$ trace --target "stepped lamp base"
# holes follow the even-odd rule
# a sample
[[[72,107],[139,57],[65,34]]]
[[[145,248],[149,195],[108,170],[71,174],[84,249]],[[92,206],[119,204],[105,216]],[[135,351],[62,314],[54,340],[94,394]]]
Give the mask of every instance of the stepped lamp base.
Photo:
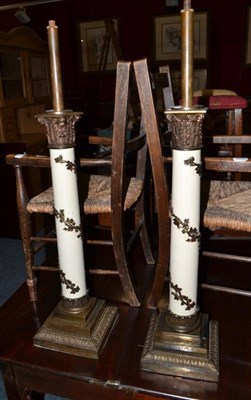
[[[104,300],[94,298],[90,298],[87,304],[79,312],[67,310],[63,307],[62,302],[59,303],[33,338],[33,342],[35,346],[61,352],[94,359],[98,359],[99,355],[107,340],[118,317],[118,308],[106,305]]]
[[[167,323],[167,312],[165,309],[162,313],[153,315],[151,319],[141,359],[141,369],[144,370],[163,374],[214,382],[217,382],[219,378],[218,345],[218,321],[213,321],[209,322],[207,314],[201,314],[199,324],[192,332],[186,333],[175,332]]]

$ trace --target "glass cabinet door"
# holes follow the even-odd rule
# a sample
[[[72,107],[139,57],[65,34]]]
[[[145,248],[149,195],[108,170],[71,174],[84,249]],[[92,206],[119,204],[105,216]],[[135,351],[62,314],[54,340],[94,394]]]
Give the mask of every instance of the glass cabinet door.
[[[50,93],[48,74],[48,61],[46,57],[42,55],[31,55],[30,59],[31,67],[31,75],[32,91],[34,99],[45,97],[49,97]]]
[[[24,93],[24,89],[22,75],[22,62],[21,55],[14,53],[0,53],[0,75],[2,83],[2,89],[5,100],[9,100],[21,98],[25,97]]]

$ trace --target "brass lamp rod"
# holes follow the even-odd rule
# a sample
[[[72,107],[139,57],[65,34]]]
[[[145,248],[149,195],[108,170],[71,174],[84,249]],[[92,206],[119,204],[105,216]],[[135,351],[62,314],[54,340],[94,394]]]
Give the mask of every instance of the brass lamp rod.
[[[31,6],[44,4],[49,3],[60,2],[65,0],[34,0],[29,2],[17,3],[8,5],[0,6],[0,11],[8,10],[10,9],[21,8]]]
[[[184,6],[183,4],[184,9],[190,9],[191,7],[191,0],[184,0]]]
[[[181,12],[181,67],[182,79],[181,96],[181,100],[182,106],[186,109],[192,108],[193,102],[193,17],[194,11],[191,7],[191,0],[184,0],[184,8]]]

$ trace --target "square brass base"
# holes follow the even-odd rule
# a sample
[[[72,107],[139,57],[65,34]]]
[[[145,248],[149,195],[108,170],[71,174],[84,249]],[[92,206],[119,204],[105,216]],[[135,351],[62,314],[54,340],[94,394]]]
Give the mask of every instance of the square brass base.
[[[109,335],[118,317],[118,308],[105,305],[105,301],[91,298],[84,310],[78,313],[65,312],[60,302],[56,307],[34,337],[33,340],[35,346],[89,358],[97,359],[106,342]]]
[[[141,359],[141,369],[158,373],[208,381],[217,382],[219,377],[218,342],[218,321],[208,321],[208,316],[201,313],[201,320],[199,326],[193,332],[187,333],[179,333],[172,331],[165,321],[165,310],[160,314],[154,314],[151,319]]]

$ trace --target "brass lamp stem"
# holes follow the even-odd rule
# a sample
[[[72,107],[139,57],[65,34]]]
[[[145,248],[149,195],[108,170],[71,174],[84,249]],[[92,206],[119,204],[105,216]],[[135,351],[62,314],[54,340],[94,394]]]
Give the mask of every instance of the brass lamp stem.
[[[186,9],[190,9],[191,7],[191,0],[184,0],[184,7],[182,8]]]
[[[183,108],[188,109],[193,106],[193,28],[193,24],[194,10],[190,8],[191,4],[191,0],[184,0],[184,8],[181,12],[181,42],[182,40],[181,49],[181,73],[182,77],[181,88],[181,104]]]
[[[49,47],[50,63],[51,78],[52,90],[53,104],[53,108],[55,112],[61,112],[64,110],[64,106],[62,85],[60,58],[58,40],[58,28],[53,20],[49,20],[49,26],[47,26],[48,43]]]

